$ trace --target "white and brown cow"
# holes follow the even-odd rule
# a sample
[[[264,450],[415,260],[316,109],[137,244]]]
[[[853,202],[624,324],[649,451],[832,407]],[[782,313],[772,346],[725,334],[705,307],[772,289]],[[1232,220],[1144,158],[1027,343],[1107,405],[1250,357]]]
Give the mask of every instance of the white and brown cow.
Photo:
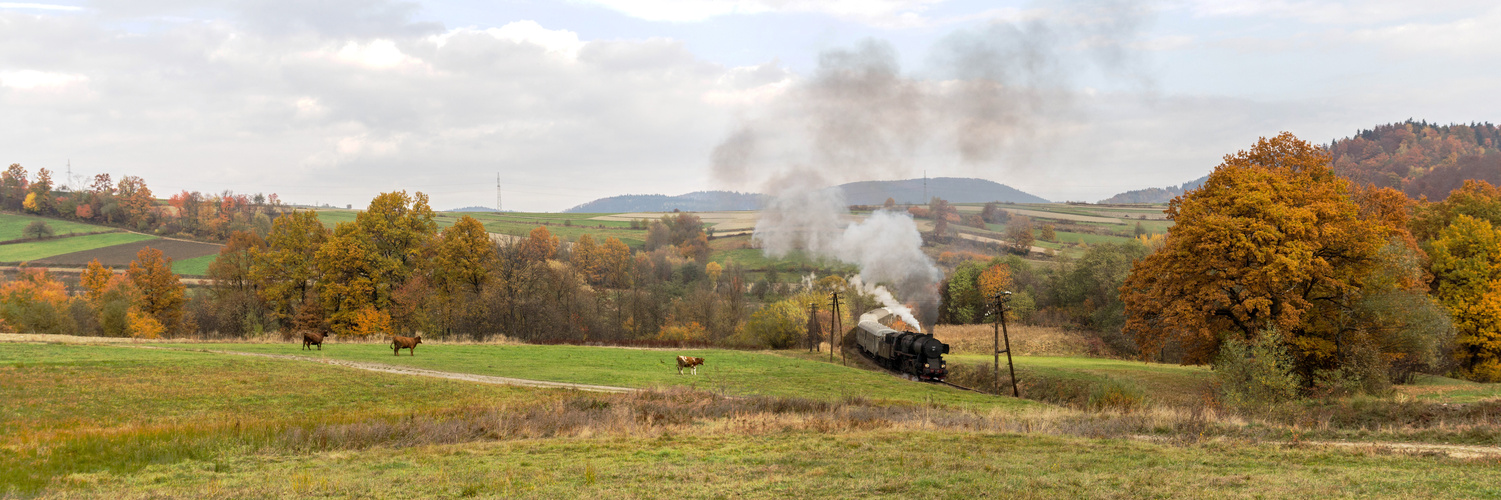
[[[705,363],[705,358],[684,356],[677,356],[677,362],[678,372],[681,376],[684,368],[689,368],[691,373],[696,375],[696,367]]]

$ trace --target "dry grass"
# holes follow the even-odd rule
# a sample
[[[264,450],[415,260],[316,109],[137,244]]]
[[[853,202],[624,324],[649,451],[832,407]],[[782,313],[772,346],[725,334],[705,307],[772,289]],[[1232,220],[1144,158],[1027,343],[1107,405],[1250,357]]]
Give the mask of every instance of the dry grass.
[[[1102,356],[1109,351],[1099,339],[1078,332],[1052,327],[1010,325],[1007,330],[1013,355],[1080,356]],[[935,337],[949,345],[952,353],[961,354],[991,354],[994,344],[994,326],[978,324],[974,325],[936,325],[933,329]]]

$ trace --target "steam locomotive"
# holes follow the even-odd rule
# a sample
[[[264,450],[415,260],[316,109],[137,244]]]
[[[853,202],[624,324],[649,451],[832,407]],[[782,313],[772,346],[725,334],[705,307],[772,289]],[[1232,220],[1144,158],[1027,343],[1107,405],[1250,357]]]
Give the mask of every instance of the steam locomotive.
[[[880,319],[890,314],[889,310],[881,308],[862,315],[856,331],[856,343],[863,354],[887,368],[926,381],[942,381],[946,375],[946,365],[941,355],[949,353],[949,346],[937,340],[930,334],[907,331],[897,331],[880,323]]]

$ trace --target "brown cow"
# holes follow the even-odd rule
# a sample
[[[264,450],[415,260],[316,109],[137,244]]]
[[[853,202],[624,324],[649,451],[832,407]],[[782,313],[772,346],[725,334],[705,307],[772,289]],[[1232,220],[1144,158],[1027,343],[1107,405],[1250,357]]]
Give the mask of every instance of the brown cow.
[[[678,373],[681,375],[684,368],[689,368],[692,374],[696,375],[696,367],[705,363],[704,358],[683,356],[677,356]]]
[[[311,350],[311,345],[317,345],[319,351],[326,337],[323,333],[309,330],[303,332],[303,346],[304,350]]]
[[[393,355],[399,355],[399,350],[403,348],[409,349],[409,353],[413,356],[415,355],[415,346],[422,343],[420,335],[413,337],[393,336]]]

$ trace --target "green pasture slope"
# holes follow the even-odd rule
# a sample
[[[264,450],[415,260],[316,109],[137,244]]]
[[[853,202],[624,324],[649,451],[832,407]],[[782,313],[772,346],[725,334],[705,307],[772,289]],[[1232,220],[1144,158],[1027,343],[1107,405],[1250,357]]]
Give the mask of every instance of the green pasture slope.
[[[566,241],[575,241],[581,236],[587,234],[599,241],[614,236],[633,248],[639,248],[644,242],[646,234],[645,230],[630,230],[628,221],[600,221],[591,219],[605,214],[565,213],[477,212],[437,212],[434,219],[440,229],[450,227],[466,214],[484,224],[487,232],[525,237],[536,227],[546,225],[551,233]],[[353,222],[359,210],[342,209],[316,209],[320,222],[331,229],[341,222]]]
[[[122,244],[157,239],[153,236],[134,233],[118,232],[82,236],[50,239],[38,241],[0,245],[0,262],[18,262],[35,260],[69,253],[90,250]]]
[[[180,260],[174,260],[172,263],[172,269],[174,273],[185,276],[206,276],[210,265],[218,258],[218,254],[211,254],[192,258]]]
[[[552,436],[520,439],[482,436],[445,443],[403,441],[402,425],[427,425],[426,436],[443,436],[444,425],[480,409],[497,409],[523,421],[547,422],[548,415],[524,413],[540,400],[564,404],[616,401],[617,396],[583,397],[572,391],[525,389],[361,371],[309,362],[190,351],[53,344],[0,344],[0,426],[0,497],[121,498],[390,498],[526,497],[531,498],[729,498],[878,498],[1105,497],[1412,498],[1501,496],[1501,472],[1492,459],[1464,459],[1300,445],[1259,444],[1238,440],[1145,441],[1050,434],[884,427],[819,431],[816,421],[787,430],[776,420],[731,416],[656,433]],[[529,351],[518,346],[479,346],[465,357],[459,346],[423,345],[413,362],[453,347],[451,359],[433,367],[486,366],[498,360],[519,361],[536,354],[563,356],[589,366],[619,354],[561,349]],[[393,424],[393,434],[377,434],[380,445],[340,447],[363,430]],[[723,364],[739,362],[771,369],[777,362],[734,357],[719,351],[695,351]],[[625,367],[624,380],[646,383],[658,372]],[[324,355],[378,345],[331,345]],[[637,362],[653,361],[665,351],[613,350],[646,353]],[[376,360],[380,351],[349,357]],[[217,344],[192,344],[193,349],[227,347]],[[922,406],[942,416],[942,406]],[[489,348],[518,350],[510,356]]]
[[[43,488],[71,485],[81,488],[79,495],[91,489],[88,482],[53,481],[75,474],[100,474],[130,477],[152,467],[218,459],[271,446],[288,430],[313,425],[400,419],[411,414],[544,400],[561,396],[561,391],[546,392],[438,379],[367,372],[312,363],[182,351],[105,346],[9,343],[0,345],[0,425],[8,431],[0,435],[0,498],[27,497]]]
[[[24,234],[24,228],[34,221],[42,221],[52,228],[55,238],[72,234],[79,234],[118,231],[117,229],[105,226],[99,226],[76,222],[28,215],[5,213],[0,213],[0,241],[22,240],[28,238]]]
[[[442,344],[437,342],[420,344],[414,356],[394,356],[389,344],[342,344],[331,340],[322,351],[303,351],[299,344],[191,344],[169,345],[174,348],[299,355],[345,360],[386,363],[435,370],[551,381],[641,388],[680,386],[733,395],[791,396],[835,401],[848,397],[1014,409],[1033,407],[1034,403],[962,391],[944,386],[906,381],[881,373],[829,363],[803,360],[771,353],[727,350],[662,350],[579,346]],[[677,375],[675,360],[677,354],[706,358],[706,364],[698,368],[698,375]]]

